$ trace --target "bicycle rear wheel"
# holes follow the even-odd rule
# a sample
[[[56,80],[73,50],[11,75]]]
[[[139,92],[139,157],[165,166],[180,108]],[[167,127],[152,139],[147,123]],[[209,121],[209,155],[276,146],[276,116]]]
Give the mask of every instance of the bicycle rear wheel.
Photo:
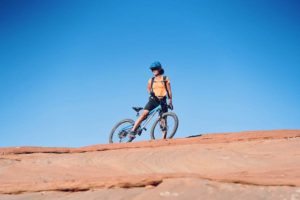
[[[151,129],[150,136],[151,134],[151,139],[167,139],[173,138],[178,128],[179,122],[178,118],[176,114],[171,112],[167,112],[162,115],[162,117],[158,118],[154,123]]]
[[[128,141],[129,139],[129,138],[128,134],[130,130],[131,130],[134,125],[134,120],[130,119],[124,119],[116,124],[113,128],[109,136],[109,143],[124,143]]]

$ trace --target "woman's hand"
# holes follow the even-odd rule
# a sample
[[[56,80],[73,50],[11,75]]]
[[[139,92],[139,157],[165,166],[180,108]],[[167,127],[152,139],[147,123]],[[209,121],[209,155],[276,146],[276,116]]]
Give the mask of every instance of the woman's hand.
[[[171,110],[173,110],[173,108],[172,99],[168,99],[168,105]]]
[[[155,97],[155,93],[154,92],[150,92],[150,96],[153,97]]]

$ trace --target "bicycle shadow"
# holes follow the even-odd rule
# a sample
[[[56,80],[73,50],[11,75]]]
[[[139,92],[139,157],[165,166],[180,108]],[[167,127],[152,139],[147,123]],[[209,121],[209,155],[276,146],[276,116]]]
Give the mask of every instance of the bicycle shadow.
[[[201,137],[202,135],[203,134],[200,134],[196,135],[192,135],[185,138],[188,138]]]

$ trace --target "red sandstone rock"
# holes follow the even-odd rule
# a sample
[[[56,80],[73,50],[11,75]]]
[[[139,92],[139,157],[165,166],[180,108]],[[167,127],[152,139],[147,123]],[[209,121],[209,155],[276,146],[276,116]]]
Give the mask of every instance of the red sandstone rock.
[[[68,194],[72,193],[72,199],[87,196],[101,197],[106,196],[111,199],[118,199],[118,195],[123,195],[123,199],[150,199],[171,198],[190,199],[204,198],[212,192],[215,199],[222,199],[222,193],[232,199],[243,196],[241,192],[263,199],[275,199],[281,195],[285,198],[290,199],[292,194],[294,199],[300,198],[300,130],[277,130],[275,131],[253,131],[237,133],[217,134],[204,135],[200,137],[168,140],[137,142],[129,144],[117,144],[97,145],[79,148],[20,147],[0,148],[0,199],[41,199],[41,193],[44,199],[66,199],[70,198]],[[238,193],[235,197],[230,191]]]

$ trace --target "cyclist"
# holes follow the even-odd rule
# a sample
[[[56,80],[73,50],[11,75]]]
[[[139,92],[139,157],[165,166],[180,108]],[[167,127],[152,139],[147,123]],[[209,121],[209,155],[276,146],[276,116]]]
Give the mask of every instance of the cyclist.
[[[148,92],[150,95],[149,100],[145,107],[144,108],[143,112],[140,116],[136,121],[134,125],[129,134],[130,140],[131,141],[135,138],[136,132],[142,121],[146,119],[149,113],[150,112],[154,109],[160,105],[161,105],[162,109],[162,112],[168,112],[168,105],[172,108],[173,107],[172,102],[172,94],[170,82],[169,78],[167,76],[163,76],[164,74],[164,70],[162,67],[161,63],[157,61],[156,61],[151,64],[150,68],[154,76],[153,77],[149,79],[147,88]],[[166,133],[164,133],[164,138],[166,138]],[[168,104],[167,103],[167,97],[168,99]]]

